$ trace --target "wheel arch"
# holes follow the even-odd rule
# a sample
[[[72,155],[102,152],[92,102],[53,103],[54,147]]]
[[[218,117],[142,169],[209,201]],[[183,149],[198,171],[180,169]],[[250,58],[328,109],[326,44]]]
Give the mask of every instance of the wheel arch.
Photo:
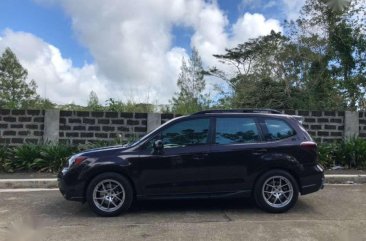
[[[128,173],[124,170],[121,167],[117,168],[113,165],[114,166],[103,166],[96,168],[96,167],[89,171],[88,175],[85,178],[85,184],[83,192],[83,196],[85,200],[86,198],[86,193],[89,185],[92,180],[97,176],[104,173],[115,173],[124,177],[130,182],[133,192],[134,197],[136,196],[137,192],[135,183]]]
[[[265,174],[270,171],[277,170],[285,171],[289,173],[295,180],[299,191],[302,192],[300,180],[298,175],[297,174],[296,170],[290,168],[286,168],[279,166],[275,166],[268,168],[262,171],[258,174],[254,180],[252,188],[252,195],[254,192],[254,190],[257,183],[260,178]]]

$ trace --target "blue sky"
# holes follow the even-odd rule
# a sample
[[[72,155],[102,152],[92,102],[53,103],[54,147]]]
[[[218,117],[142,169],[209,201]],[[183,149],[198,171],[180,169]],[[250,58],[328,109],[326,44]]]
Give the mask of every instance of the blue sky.
[[[42,5],[30,0],[0,0],[0,9],[2,9],[2,13],[0,15],[0,31],[9,28],[15,31],[21,31],[33,33],[48,42],[56,46],[61,49],[64,56],[72,59],[76,66],[82,66],[85,61],[92,62],[92,58],[87,49],[80,44],[73,32],[71,26],[71,19],[67,16],[65,14],[62,8],[54,5]]]
[[[247,39],[268,33],[273,29],[281,32],[282,20],[295,17],[304,0],[221,0],[215,1],[193,0],[126,0],[120,1],[102,0],[0,0],[0,50],[9,46],[15,51],[21,63],[28,69],[30,77],[36,80],[40,94],[61,103],[85,103],[89,92],[94,89],[102,100],[112,96],[118,99],[131,98],[138,102],[162,100],[165,104],[176,89],[175,83],[182,57],[188,58],[192,45],[198,48],[205,66],[211,66],[216,64],[212,55]],[[138,67],[144,67],[143,74]],[[160,88],[162,84],[165,88]]]

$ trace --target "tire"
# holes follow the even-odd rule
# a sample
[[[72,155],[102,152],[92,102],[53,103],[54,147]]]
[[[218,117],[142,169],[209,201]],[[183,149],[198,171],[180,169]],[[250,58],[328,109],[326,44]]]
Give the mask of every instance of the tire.
[[[257,181],[255,185],[254,198],[258,206],[262,209],[268,212],[273,213],[281,213],[287,211],[294,206],[298,198],[299,192],[298,184],[294,178],[291,174],[283,170],[276,169],[267,172],[262,175]]]
[[[126,178],[121,175],[116,173],[109,172],[107,173],[103,173],[99,175],[92,179],[88,186],[86,193],[86,198],[89,205],[92,210],[98,215],[107,217],[116,216],[129,209],[132,203],[133,199],[133,190],[130,182]]]

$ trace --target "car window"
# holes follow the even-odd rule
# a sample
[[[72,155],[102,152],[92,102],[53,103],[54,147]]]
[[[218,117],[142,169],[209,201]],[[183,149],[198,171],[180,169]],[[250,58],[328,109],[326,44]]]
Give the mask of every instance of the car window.
[[[185,146],[198,145],[207,144],[208,142],[209,119],[198,119],[192,120],[183,121],[173,125],[162,131],[161,137],[164,144],[164,148],[184,147]]]
[[[265,138],[267,141],[284,139],[292,136],[296,134],[295,132],[285,121],[276,119],[266,119],[265,122],[268,132],[265,136]]]
[[[216,118],[216,138],[215,143],[218,144],[242,143],[249,143],[261,141],[260,140],[259,134],[255,120],[252,118]]]

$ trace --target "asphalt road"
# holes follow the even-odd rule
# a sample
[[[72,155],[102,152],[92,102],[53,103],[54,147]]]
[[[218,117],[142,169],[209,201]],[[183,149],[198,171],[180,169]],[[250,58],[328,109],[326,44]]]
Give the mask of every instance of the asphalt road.
[[[184,240],[285,240],[293,241],[302,240],[310,241],[315,240],[333,241],[356,240],[366,241],[366,184],[362,185],[330,185],[320,192],[300,197],[298,202],[294,209],[284,214],[270,214],[262,212],[249,200],[238,199],[232,200],[161,201],[139,202],[134,205],[129,213],[113,218],[106,218],[98,217],[91,212],[87,205],[64,200],[58,191],[22,192],[0,193],[0,240],[25,240],[29,241],[52,240],[99,240],[167,240],[171,241]]]

